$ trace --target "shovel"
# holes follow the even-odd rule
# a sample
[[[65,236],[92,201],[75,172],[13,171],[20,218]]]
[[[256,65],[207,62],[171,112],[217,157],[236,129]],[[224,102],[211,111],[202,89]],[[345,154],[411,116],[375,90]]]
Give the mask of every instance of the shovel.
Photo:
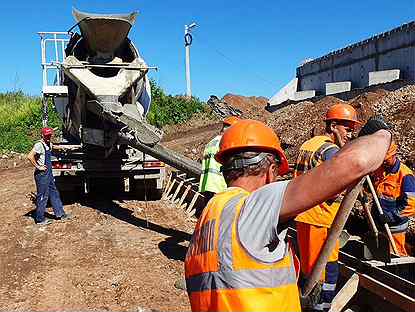
[[[372,215],[371,217],[370,209],[367,204],[362,202],[364,207],[365,213],[369,222],[375,238],[375,242],[373,242],[373,238],[369,239],[372,246],[376,246],[380,244],[376,241],[378,240],[378,231],[375,224]],[[364,179],[368,185],[371,192],[376,205],[376,207],[380,215],[383,215],[383,211],[378,198],[377,194],[370,177],[367,174]],[[398,254],[397,248],[391,232],[388,224],[384,222],[384,228],[388,239],[392,247],[394,254]],[[335,136],[339,143],[340,147],[343,147],[342,141],[340,135],[338,131],[334,131]]]
[[[311,292],[319,280],[328,260],[329,257],[332,252],[341,233],[358,196],[362,189],[364,178],[358,184],[351,189],[348,190],[340,205],[339,209],[335,217],[331,226],[326,240],[317,260],[309,277],[302,292],[302,298],[307,297]]]

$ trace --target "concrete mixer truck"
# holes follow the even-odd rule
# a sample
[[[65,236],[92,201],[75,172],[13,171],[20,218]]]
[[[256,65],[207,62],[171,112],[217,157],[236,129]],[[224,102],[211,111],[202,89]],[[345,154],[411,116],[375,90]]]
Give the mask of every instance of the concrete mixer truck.
[[[150,194],[161,194],[165,171],[164,162],[197,177],[200,173],[200,165],[159,145],[163,133],[146,122],[146,115],[150,108],[151,102],[150,83],[146,73],[153,68],[148,66],[140,55],[138,50],[127,36],[135,21],[137,13],[118,15],[89,14],[73,9],[72,13],[77,24],[67,32],[40,32],[43,81],[42,93],[43,97],[43,123],[45,127],[48,122],[48,103],[51,98],[55,108],[62,120],[62,135],[60,141],[55,144],[59,150],[52,162],[53,172],[58,186],[61,190],[80,189],[88,193],[92,188],[115,183],[126,191],[142,190],[145,186]],[[71,31],[78,27],[80,32]]]

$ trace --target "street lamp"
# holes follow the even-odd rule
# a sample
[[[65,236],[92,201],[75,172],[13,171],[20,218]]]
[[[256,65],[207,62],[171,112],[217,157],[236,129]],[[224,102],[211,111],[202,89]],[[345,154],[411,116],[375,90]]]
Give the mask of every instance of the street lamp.
[[[189,25],[185,25],[184,41],[185,45],[185,51],[186,57],[185,55],[186,61],[186,82],[187,86],[186,91],[186,96],[190,99],[192,95],[191,93],[191,89],[190,68],[190,46],[192,43],[192,37],[191,33],[192,29],[196,27],[198,25],[194,22],[193,22]]]

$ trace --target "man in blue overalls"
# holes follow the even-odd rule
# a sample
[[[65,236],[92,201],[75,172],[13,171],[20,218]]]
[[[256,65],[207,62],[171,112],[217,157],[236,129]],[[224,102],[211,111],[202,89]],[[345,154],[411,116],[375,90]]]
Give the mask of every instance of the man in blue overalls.
[[[35,221],[37,225],[46,225],[52,223],[52,220],[45,218],[46,207],[49,199],[53,208],[55,216],[58,220],[67,220],[73,217],[69,214],[66,214],[63,208],[63,205],[58,191],[56,187],[52,171],[51,154],[52,147],[51,144],[51,138],[53,134],[53,128],[42,128],[42,140],[36,143],[30,152],[27,157],[35,168],[34,176],[37,190]]]

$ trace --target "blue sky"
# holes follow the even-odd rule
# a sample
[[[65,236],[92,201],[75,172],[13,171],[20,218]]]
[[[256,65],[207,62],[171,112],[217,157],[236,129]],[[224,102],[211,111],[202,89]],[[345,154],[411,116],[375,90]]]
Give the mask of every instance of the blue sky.
[[[294,76],[297,65],[306,58],[315,58],[354,42],[362,40],[415,19],[415,0],[305,1],[170,1],[166,0],[80,1],[24,1],[0,1],[0,32],[2,39],[0,65],[0,92],[22,89],[26,94],[40,94],[41,85],[40,52],[38,31],[66,31],[75,23],[70,8],[75,7],[82,11],[100,13],[126,13],[137,10],[139,14],[130,36],[149,65],[156,66],[160,69],[150,75],[170,94],[185,94],[183,33],[185,24],[195,21],[200,25],[194,32],[191,59],[192,93],[205,101],[211,93],[221,97],[227,93],[270,97]]]

